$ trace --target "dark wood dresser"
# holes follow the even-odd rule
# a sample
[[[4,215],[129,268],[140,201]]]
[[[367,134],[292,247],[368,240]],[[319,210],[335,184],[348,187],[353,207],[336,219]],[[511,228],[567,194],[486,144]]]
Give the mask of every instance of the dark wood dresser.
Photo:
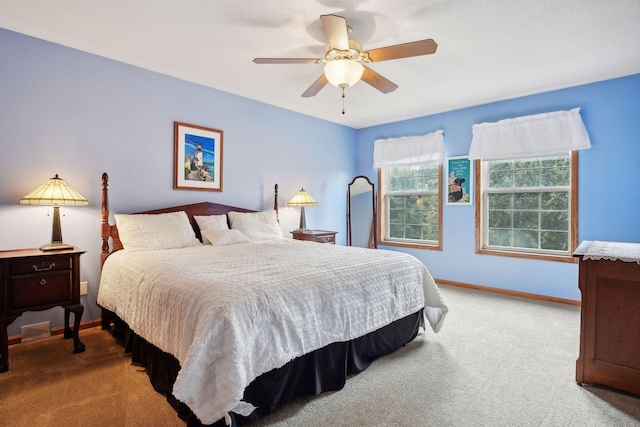
[[[76,248],[66,250],[44,251],[38,249],[25,249],[0,251],[0,372],[8,371],[8,344],[7,327],[24,312],[45,310],[58,306],[63,306],[65,315],[64,338],[74,338],[74,353],[84,352],[85,346],[79,339],[79,327],[84,308],[80,301],[80,256],[86,251]],[[69,323],[70,312],[74,312],[74,329],[70,330]]]
[[[580,384],[599,384],[640,395],[640,264],[627,256],[625,261],[620,259],[629,254],[629,249],[640,251],[640,244],[623,244],[627,250],[622,256],[615,254],[616,243],[584,241],[574,252],[574,256],[579,257],[579,286],[582,296],[579,358],[576,363],[576,381]],[[611,245],[613,253],[604,256],[597,256],[607,245]],[[595,256],[601,259],[589,259]],[[599,249],[594,252],[596,244]]]

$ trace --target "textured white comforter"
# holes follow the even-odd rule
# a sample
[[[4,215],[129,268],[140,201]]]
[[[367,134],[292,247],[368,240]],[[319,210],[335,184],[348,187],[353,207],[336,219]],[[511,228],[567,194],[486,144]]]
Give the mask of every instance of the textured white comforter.
[[[175,397],[188,405],[204,424],[213,423],[230,411],[247,413],[247,405],[241,402],[245,387],[260,374],[282,366],[297,357],[332,343],[357,338],[425,307],[425,315],[434,331],[439,331],[448,309],[434,281],[422,263],[413,256],[397,252],[346,247],[285,239],[217,247],[208,245],[186,248],[136,252],[118,251],[107,259],[103,268],[97,303],[118,315],[140,336],[177,358],[181,366],[173,391]]]

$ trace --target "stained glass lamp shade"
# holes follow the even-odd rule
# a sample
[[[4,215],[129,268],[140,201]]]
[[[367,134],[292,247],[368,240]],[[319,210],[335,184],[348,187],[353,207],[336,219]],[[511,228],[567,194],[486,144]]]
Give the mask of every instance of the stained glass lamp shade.
[[[310,206],[317,206],[318,202],[308,193],[303,189],[302,189],[288,201],[285,204],[286,207],[301,207],[300,218],[300,222],[299,229],[294,231],[310,231],[306,227],[305,211],[305,207]]]
[[[19,204],[38,205],[48,205],[54,207],[52,236],[51,243],[43,245],[40,249],[45,250],[69,249],[74,246],[63,243],[62,237],[59,208],[60,205],[78,205],[83,206],[88,204],[87,200],[56,174],[55,176],[21,199]]]

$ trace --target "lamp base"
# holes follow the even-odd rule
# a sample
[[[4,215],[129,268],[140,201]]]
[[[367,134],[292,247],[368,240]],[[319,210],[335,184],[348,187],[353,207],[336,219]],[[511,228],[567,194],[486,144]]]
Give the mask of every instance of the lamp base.
[[[44,245],[39,248],[43,251],[58,250],[73,249],[74,247],[75,246],[71,245],[65,243],[59,242],[61,243],[49,243]]]
[[[303,228],[299,228],[297,229],[292,231],[293,234],[293,232],[300,233],[308,233],[313,231],[314,230]]]

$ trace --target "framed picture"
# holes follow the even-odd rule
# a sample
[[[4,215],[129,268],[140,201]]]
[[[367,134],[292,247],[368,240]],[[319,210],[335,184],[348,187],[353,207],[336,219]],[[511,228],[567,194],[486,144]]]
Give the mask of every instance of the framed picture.
[[[212,191],[222,192],[223,162],[223,131],[174,121],[174,189]]]
[[[471,166],[471,162],[469,158],[465,156],[451,157],[447,159],[447,199],[446,203],[452,205],[473,205],[473,172]]]

